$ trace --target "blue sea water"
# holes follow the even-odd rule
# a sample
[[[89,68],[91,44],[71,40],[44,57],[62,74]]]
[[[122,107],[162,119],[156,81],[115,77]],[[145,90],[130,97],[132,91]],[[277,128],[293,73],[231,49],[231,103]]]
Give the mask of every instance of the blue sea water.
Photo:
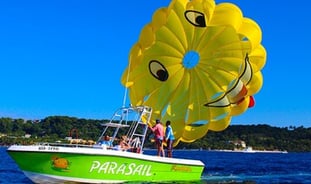
[[[205,168],[200,181],[195,181],[190,183],[206,184],[231,183],[244,183],[251,184],[256,183],[261,184],[268,184],[272,183],[277,184],[289,183],[300,184],[311,184],[311,153],[289,153],[285,154],[279,153],[249,153],[227,152],[212,151],[184,150],[175,150],[173,154],[174,157],[182,158],[197,159],[203,161],[205,164]],[[26,178],[14,162],[7,153],[5,147],[0,147],[0,183],[10,183],[31,184],[32,182]],[[147,150],[146,154],[155,154],[154,150]]]

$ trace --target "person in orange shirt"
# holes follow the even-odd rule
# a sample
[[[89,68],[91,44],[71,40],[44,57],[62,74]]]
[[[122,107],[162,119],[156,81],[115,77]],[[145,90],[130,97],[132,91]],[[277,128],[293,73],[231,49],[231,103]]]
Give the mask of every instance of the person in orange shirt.
[[[152,127],[149,126],[149,127],[155,135],[155,140],[157,148],[157,155],[159,156],[163,155],[161,156],[165,157],[165,153],[163,148],[164,132],[164,128],[160,120],[158,119],[156,119],[156,125]]]

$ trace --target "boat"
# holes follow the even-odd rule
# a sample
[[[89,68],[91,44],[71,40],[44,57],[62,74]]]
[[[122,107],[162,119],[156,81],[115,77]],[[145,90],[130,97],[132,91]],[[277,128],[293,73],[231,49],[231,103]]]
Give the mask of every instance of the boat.
[[[103,130],[97,142],[93,145],[89,145],[62,143],[39,143],[32,145],[12,145],[7,150],[8,153],[27,177],[35,183],[66,183],[70,182],[93,183],[112,183],[135,182],[158,182],[181,181],[199,181],[204,168],[204,163],[198,160],[162,157],[152,155],[144,154],[144,144],[152,112],[152,108],[147,106],[138,106],[134,107],[130,106],[118,109],[114,114],[109,122],[102,124]],[[110,141],[115,145],[122,135],[126,135],[126,140],[130,148],[124,151],[117,146],[106,146],[98,144],[102,138],[109,135]]]
[[[241,150],[243,153],[288,153],[287,151],[275,150],[255,150],[250,146],[246,147],[245,149]]]

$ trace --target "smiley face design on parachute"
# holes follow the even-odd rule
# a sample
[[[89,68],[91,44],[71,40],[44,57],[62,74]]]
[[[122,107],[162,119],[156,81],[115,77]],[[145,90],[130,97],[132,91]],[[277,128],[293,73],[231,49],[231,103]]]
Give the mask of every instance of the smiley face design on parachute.
[[[218,5],[212,0],[191,1],[185,0],[173,0],[167,8],[161,8],[154,13],[152,21],[143,28],[139,40],[132,48],[130,53],[129,66],[122,76],[122,82],[129,90],[129,97],[133,105],[146,105],[153,108],[152,119],[160,118],[164,120],[171,120],[177,141],[191,142],[205,135],[208,130],[221,131],[229,125],[232,116],[238,115],[246,111],[249,107],[254,105],[253,97],[260,89],[262,85],[262,79],[261,70],[265,64],[266,54],[264,47],[260,44],[261,38],[261,31],[258,25],[250,19],[244,18],[239,8],[229,3],[223,3]]]
[[[169,75],[167,70],[166,70],[165,66],[162,65],[159,61],[153,60],[151,62],[150,60],[149,66],[149,70],[151,74],[152,75],[157,79],[160,81],[165,82],[168,78]]]

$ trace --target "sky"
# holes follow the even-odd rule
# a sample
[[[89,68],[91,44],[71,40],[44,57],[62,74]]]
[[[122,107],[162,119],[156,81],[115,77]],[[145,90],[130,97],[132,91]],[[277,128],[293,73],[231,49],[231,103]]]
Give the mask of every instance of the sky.
[[[59,115],[90,119],[109,119],[115,110],[123,105],[123,101],[125,90],[120,81],[122,74],[128,63],[128,57],[131,47],[137,42],[142,28],[151,21],[152,15],[158,8],[168,6],[169,0],[108,1],[98,0],[49,0],[45,1],[37,0],[5,0],[0,2],[0,117],[5,117],[29,119],[42,119],[48,116]],[[229,2],[239,6],[244,16],[252,19],[258,23],[262,30],[262,44],[267,52],[266,64],[262,71],[264,83],[260,92],[255,95],[256,105],[240,115],[232,118],[231,124],[266,124],[279,127],[296,126],[311,127],[311,110],[309,94],[311,90],[310,79],[310,42],[311,22],[309,18],[309,4],[307,0],[291,1],[216,0],[216,3]]]

